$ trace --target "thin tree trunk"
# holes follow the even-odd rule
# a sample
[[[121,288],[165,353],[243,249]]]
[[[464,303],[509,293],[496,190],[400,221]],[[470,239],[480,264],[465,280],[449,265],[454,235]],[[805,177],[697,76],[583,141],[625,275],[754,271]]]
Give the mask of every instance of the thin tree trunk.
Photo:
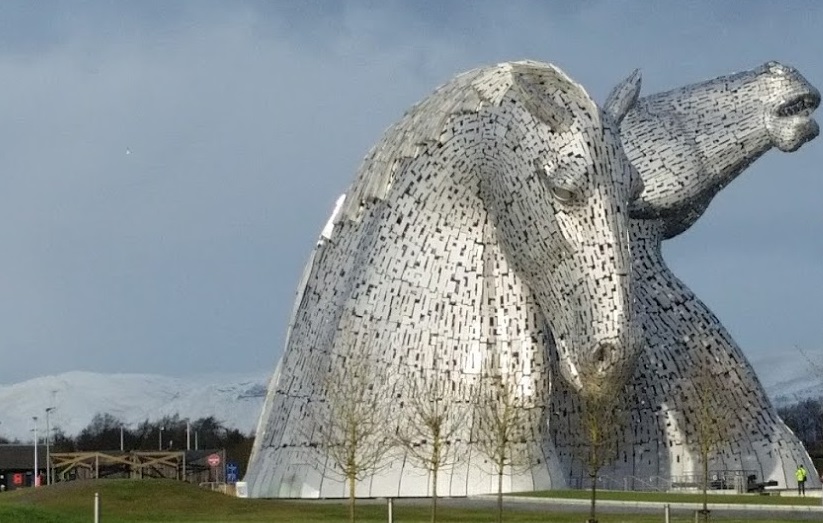
[[[596,511],[595,507],[596,501],[596,473],[591,476],[591,497],[590,514],[589,523],[596,523],[595,515]]]
[[[435,464],[432,471],[433,472],[432,495],[432,502],[431,523],[436,523],[437,519],[437,483],[438,465]]]
[[[704,452],[703,461],[703,517],[703,521],[708,521],[707,497],[708,477],[708,452]]]
[[[497,497],[498,509],[498,523],[502,523],[503,519],[503,498],[502,494],[503,478],[503,464],[502,462],[497,465],[499,466],[498,473],[498,493]]]
[[[349,477],[349,513],[349,519],[350,523],[354,523],[355,521],[355,477]]]

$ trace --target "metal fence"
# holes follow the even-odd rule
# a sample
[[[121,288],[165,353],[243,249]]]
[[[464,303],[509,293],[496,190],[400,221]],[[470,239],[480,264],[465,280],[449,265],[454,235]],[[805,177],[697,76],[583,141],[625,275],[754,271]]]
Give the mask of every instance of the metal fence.
[[[703,475],[699,473],[667,476],[620,476],[598,475],[596,484],[597,488],[603,490],[666,492],[681,489],[700,489],[703,485]],[[710,470],[708,486],[709,490],[735,490],[739,492],[745,492],[751,476],[756,478],[757,471],[742,469],[738,470]],[[591,487],[591,479],[587,476],[571,478],[569,484],[570,488],[584,489]]]

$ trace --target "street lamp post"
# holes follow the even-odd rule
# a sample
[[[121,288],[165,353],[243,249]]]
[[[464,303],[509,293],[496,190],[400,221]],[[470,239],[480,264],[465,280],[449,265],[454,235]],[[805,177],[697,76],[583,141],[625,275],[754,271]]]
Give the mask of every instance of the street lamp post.
[[[46,417],[46,463],[47,473],[46,480],[47,480],[46,484],[50,485],[52,480],[51,475],[50,445],[50,413],[56,408],[50,407],[45,409]]]
[[[162,435],[164,428],[163,426],[159,427],[159,450],[162,451]]]
[[[39,486],[38,481],[38,474],[39,470],[38,463],[38,447],[37,425],[38,417],[33,415],[34,429],[34,459],[33,482],[33,486],[35,487]]]

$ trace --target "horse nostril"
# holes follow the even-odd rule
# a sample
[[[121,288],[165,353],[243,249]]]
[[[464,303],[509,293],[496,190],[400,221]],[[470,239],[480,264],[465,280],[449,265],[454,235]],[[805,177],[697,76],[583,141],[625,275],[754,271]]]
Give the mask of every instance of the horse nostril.
[[[614,359],[614,354],[617,350],[615,344],[607,342],[597,344],[592,353],[593,362],[596,368],[601,372],[605,371]]]

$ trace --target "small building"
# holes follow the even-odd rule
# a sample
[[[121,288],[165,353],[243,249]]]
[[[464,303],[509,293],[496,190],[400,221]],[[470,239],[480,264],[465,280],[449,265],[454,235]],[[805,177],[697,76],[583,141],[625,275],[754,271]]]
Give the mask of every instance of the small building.
[[[45,484],[46,470],[46,445],[37,445],[38,463],[38,473],[36,477],[34,471],[35,454],[34,445],[30,444],[0,444],[0,490],[14,490],[12,489],[34,486],[35,478],[39,478],[39,484]]]

